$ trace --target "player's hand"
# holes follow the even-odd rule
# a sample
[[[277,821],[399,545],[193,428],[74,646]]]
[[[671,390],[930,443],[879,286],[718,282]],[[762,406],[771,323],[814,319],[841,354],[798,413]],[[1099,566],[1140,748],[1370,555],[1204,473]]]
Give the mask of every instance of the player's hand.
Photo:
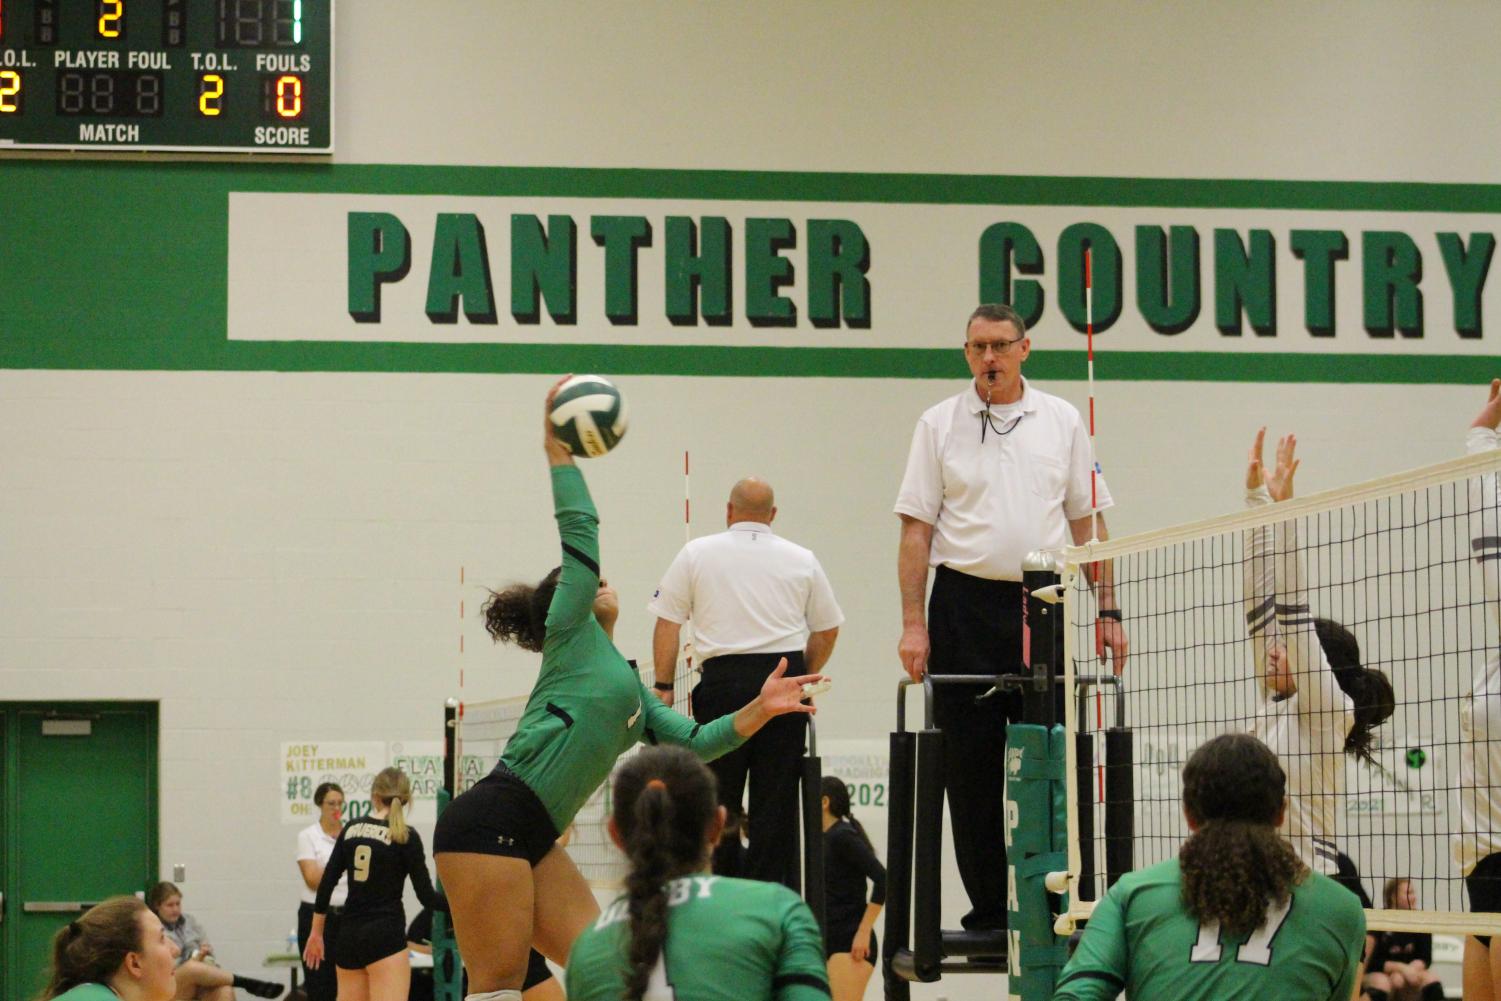
[[[1473,422],[1471,427],[1482,427],[1497,430],[1501,423],[1501,379],[1493,379],[1490,384],[1488,399]]]
[[[1264,475],[1262,457],[1266,427],[1260,427],[1257,432],[1253,445],[1250,450],[1245,484],[1247,491],[1254,491],[1264,484]]]
[[[1108,618],[1101,618],[1096,620],[1101,649],[1101,664],[1108,659],[1113,673],[1117,678],[1123,674],[1128,654],[1129,642],[1122,622]]]
[[[1268,491],[1274,501],[1283,501],[1291,499],[1294,494],[1294,476],[1301,462],[1295,458],[1296,442],[1296,435],[1288,434],[1280,439],[1277,444],[1275,469],[1266,476],[1266,483]]]
[[[851,958],[857,962],[866,961],[869,954],[869,944],[870,930],[862,925],[856,932],[850,948]]]
[[[653,692],[660,701],[665,705],[669,707],[673,706],[675,693],[674,690],[664,690],[653,688]]]
[[[543,444],[550,465],[562,465],[573,464],[573,457],[571,451],[557,436],[550,417],[553,400],[561,387],[573,374],[569,374],[558,380],[550,389],[546,396],[544,406],[544,433]]]
[[[319,968],[324,957],[324,942],[322,934],[315,931],[310,934],[303,955],[303,963],[311,969]]]
[[[784,676],[788,666],[787,658],[783,657],[764,683],[760,695],[763,710],[771,716],[800,712],[811,714],[817,711],[812,704],[804,702],[803,685],[821,682],[825,676],[820,674],[806,675],[790,678]]]
[[[903,668],[914,683],[921,681],[926,673],[930,650],[929,635],[925,626],[919,623],[913,623],[904,627],[898,650],[901,663]]]

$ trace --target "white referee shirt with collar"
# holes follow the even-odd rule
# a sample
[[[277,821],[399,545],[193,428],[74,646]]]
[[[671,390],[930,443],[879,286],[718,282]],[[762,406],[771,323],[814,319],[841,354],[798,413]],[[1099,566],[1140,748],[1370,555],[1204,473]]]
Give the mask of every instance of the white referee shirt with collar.
[[[991,422],[981,441],[982,416],[987,407],[970,382],[962,392],[929,408],[918,420],[894,511],[933,525],[929,563],[986,579],[1020,581],[1025,554],[1038,549],[1059,549],[1072,543],[1067,521],[1091,514],[1091,449],[1085,425],[1076,407],[1023,379],[1023,397],[1014,404],[990,406]],[[1102,475],[1095,478],[1097,508],[1102,511],[1114,505]]]
[[[650,614],[680,625],[693,619],[695,651],[701,662],[722,655],[803,651],[810,633],[832,629],[845,621],[823,568],[811,550],[777,536],[766,523],[747,521],[734,523],[725,531],[693,540],[681,550],[668,569],[647,608]]]
[[[326,833],[319,822],[316,821],[299,832],[296,861],[314,861],[320,869],[326,868],[336,843],[338,837]],[[346,874],[335,887],[330,902],[332,907],[343,907],[347,899],[349,878]],[[309,889],[304,880],[300,896],[301,902],[311,904],[316,903],[316,890]]]

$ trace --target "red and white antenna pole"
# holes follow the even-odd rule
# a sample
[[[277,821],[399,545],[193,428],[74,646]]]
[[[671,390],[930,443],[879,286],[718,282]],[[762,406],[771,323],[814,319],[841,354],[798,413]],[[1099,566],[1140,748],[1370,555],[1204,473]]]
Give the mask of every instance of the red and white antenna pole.
[[[689,450],[684,450],[684,515],[685,545],[691,541],[691,500],[690,455]],[[687,671],[690,676],[693,669],[694,651],[691,636],[683,640],[681,651],[686,665]],[[686,710],[687,702],[681,707]]]
[[[1085,291],[1087,350],[1087,364],[1089,411],[1089,432],[1091,467],[1091,542],[1098,542],[1098,502],[1096,481],[1098,465],[1095,447],[1096,426],[1095,421],[1094,366],[1092,307],[1092,248],[1085,248]]]

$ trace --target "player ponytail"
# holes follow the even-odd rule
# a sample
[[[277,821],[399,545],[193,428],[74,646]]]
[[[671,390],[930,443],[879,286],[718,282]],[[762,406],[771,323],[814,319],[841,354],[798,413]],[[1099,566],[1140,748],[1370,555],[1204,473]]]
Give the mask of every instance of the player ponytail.
[[[691,753],[676,747],[651,747],[640,752],[620,767],[615,777],[612,822],[629,859],[630,869],[626,882],[629,919],[628,971],[625,1001],[641,1001],[667,937],[668,881],[707,868],[709,853],[718,832],[712,828],[719,812],[714,775]]]
[[[1374,729],[1392,716],[1395,707],[1394,690],[1387,676],[1379,670],[1362,666],[1358,639],[1340,623],[1318,617],[1314,622],[1317,637],[1336,680],[1354,705],[1354,721],[1344,743],[1344,751],[1368,762],[1373,762]]]
[[[837,819],[846,821],[852,826],[870,848],[874,851],[867,833],[861,824],[852,814],[848,785],[841,779],[827,774],[821,777],[820,789],[821,795],[829,800],[828,812]]]
[[[561,571],[560,567],[550,572],[538,585],[514,584],[499,592],[490,591],[490,596],[482,607],[486,629],[495,642],[512,642],[524,649],[534,652],[542,652],[546,631],[545,627],[547,615]]]
[[[143,951],[145,934],[140,915],[148,910],[146,904],[133,896],[117,896],[97,904],[78,918],[62,926],[52,938],[52,961],[48,985],[37,997],[37,1001],[49,1001],[83,984],[94,983],[106,985],[122,966],[129,953]]]
[[[371,788],[372,801],[388,804],[387,822],[392,843],[405,844],[408,839],[408,827],[404,815],[405,806],[411,802],[411,786],[409,778],[399,767],[386,767],[376,777]]]
[[[1178,852],[1185,909],[1202,922],[1217,921],[1224,935],[1247,935],[1265,922],[1269,907],[1287,901],[1293,885],[1304,877],[1306,868],[1276,828],[1285,801],[1286,777],[1274,753],[1256,738],[1246,734],[1223,734],[1202,745],[1190,758],[1182,772],[1184,810],[1198,827]]]

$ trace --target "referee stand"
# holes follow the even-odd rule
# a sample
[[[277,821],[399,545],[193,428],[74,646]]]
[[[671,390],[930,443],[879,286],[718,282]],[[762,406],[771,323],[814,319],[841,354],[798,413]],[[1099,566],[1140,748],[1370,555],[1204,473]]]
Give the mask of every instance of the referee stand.
[[[911,981],[936,982],[945,974],[1009,974],[1008,994],[1023,1001],[1046,1001],[1067,958],[1065,942],[1053,933],[1054,907],[1045,886],[1046,874],[1067,868],[1066,733],[1055,719],[1054,690],[1060,675],[1055,623],[1062,613],[1056,565],[1051,556],[1033,552],[1024,564],[1025,614],[1023,673],[1008,676],[928,675],[923,678],[924,728],[916,732],[906,729],[906,688],[915,683],[905,678],[899,683],[897,725],[890,738],[890,815],[888,823],[888,892],[882,965],[887,1001],[909,1001]],[[1010,891],[1009,930],[987,931],[941,929],[942,812],[943,808],[942,731],[934,726],[933,699],[936,686],[973,685],[979,698],[1009,687],[1023,694],[1023,722],[1008,726],[1003,761],[1007,771],[1006,840]]]

